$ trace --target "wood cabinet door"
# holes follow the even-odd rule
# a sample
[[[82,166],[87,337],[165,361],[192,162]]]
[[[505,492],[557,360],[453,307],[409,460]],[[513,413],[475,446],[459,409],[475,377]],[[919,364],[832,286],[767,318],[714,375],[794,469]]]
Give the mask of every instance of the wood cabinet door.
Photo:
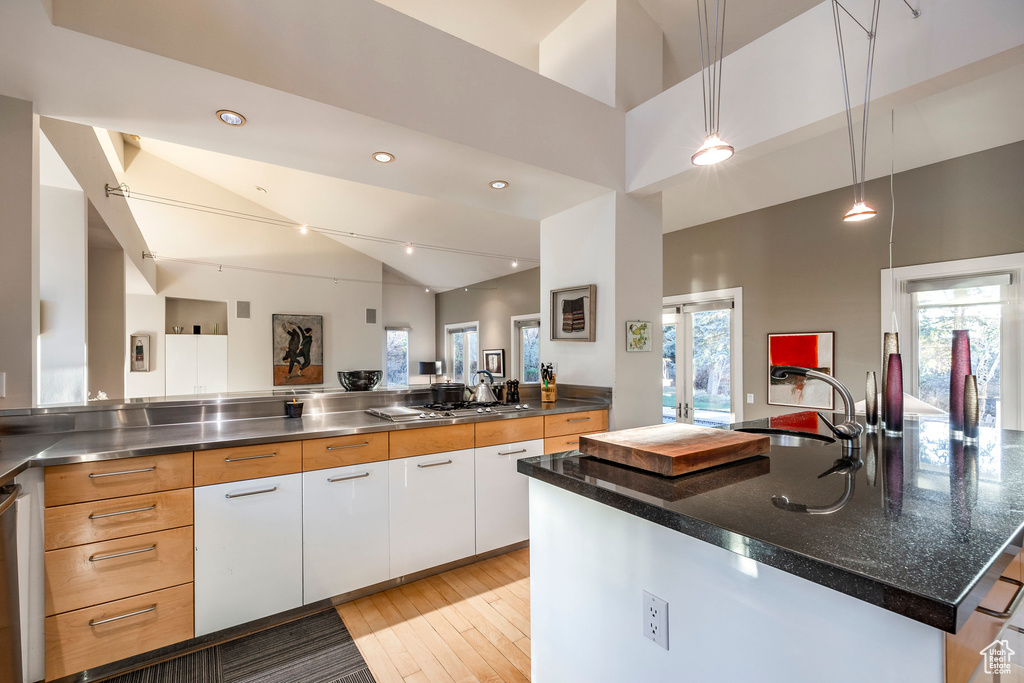
[[[203,635],[300,606],[302,602],[302,487],[301,473],[198,487],[194,491],[195,537],[195,623],[197,636]]]
[[[385,581],[389,578],[389,552],[388,463],[384,461],[307,472],[303,474],[303,599],[306,604]]]
[[[475,547],[474,458],[473,448],[389,461],[390,523],[390,569],[392,577],[398,577],[474,555]]]
[[[526,540],[529,536],[529,513],[528,478],[517,471],[517,462],[520,458],[542,455],[544,450],[544,439],[534,440],[479,448],[475,448],[476,506],[476,554],[482,553]]]

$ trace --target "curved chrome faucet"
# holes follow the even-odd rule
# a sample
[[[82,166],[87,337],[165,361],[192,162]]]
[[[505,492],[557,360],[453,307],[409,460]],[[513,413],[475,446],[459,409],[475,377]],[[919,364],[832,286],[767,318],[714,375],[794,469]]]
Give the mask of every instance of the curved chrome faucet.
[[[848,448],[859,448],[859,438],[864,429],[855,419],[854,399],[847,387],[830,375],[806,368],[791,366],[780,366],[772,368],[771,377],[778,379],[784,379],[790,374],[807,377],[820,380],[830,385],[838,392],[844,403],[844,422],[835,426],[823,413],[818,412],[819,417],[837,438],[844,440],[844,445]]]
[[[836,501],[830,504],[821,506],[812,506],[804,504],[790,502],[787,496],[783,495],[772,496],[772,502],[775,507],[787,511],[818,515],[831,514],[840,510],[852,499],[855,490],[856,472],[861,468],[863,463],[858,456],[851,457],[845,456],[834,462],[833,466],[817,477],[820,479],[833,474],[844,474],[845,482],[844,491]]]

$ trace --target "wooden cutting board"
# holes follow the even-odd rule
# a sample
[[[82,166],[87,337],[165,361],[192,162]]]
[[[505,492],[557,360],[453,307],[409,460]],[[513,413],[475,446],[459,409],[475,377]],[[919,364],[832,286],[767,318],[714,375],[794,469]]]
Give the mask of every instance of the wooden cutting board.
[[[592,435],[580,437],[579,450],[586,455],[667,476],[676,476],[763,454],[770,450],[769,436],[672,423]]]

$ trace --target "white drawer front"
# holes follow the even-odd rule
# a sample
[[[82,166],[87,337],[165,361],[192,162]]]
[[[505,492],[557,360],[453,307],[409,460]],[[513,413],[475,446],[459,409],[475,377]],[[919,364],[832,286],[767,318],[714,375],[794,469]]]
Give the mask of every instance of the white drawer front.
[[[389,579],[389,528],[388,461],[376,462],[307,472],[303,474],[303,601],[307,604]]]
[[[474,450],[466,449],[457,451],[406,458],[389,461],[391,525],[390,544],[390,570],[393,578],[473,555],[475,550],[474,489]]]
[[[528,477],[517,472],[517,460],[521,458],[542,455],[544,450],[544,439],[527,441],[475,449],[476,474],[476,550],[478,554],[529,539]]]

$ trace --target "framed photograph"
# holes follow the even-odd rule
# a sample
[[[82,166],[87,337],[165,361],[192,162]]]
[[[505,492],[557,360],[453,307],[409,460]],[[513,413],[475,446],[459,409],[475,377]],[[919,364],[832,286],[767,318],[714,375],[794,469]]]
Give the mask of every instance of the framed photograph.
[[[583,286],[551,290],[551,311],[550,339],[557,341],[574,341],[591,342],[595,341],[595,330],[594,325],[596,305],[596,285],[585,285]]]
[[[323,318],[319,315],[306,315],[272,314],[273,367],[274,386],[323,384]]]
[[[486,349],[482,351],[483,355],[483,369],[486,370],[496,377],[505,377],[505,349]]]
[[[834,392],[831,386],[821,381],[791,374],[785,379],[776,379],[771,376],[773,368],[781,366],[794,366],[812,369],[834,376],[834,332],[812,332],[808,333],[788,333],[768,334],[768,404],[828,410],[834,410]]]
[[[130,356],[130,372],[150,372],[150,335],[134,334],[130,336],[129,352]]]
[[[651,329],[651,323],[647,321],[630,321],[626,323],[626,352],[643,352],[652,350]]]

